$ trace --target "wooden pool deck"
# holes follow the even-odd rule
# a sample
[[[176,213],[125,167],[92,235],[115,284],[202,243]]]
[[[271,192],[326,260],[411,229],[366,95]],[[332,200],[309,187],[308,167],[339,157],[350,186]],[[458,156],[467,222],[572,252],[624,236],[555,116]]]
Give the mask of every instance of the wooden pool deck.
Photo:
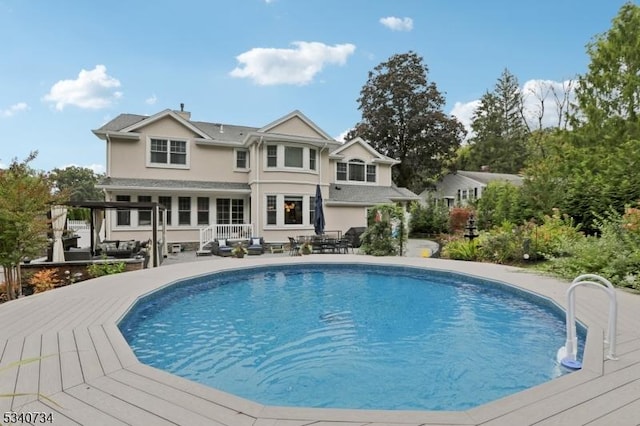
[[[344,262],[383,264],[399,264],[460,272],[500,280],[543,295],[564,306],[568,283],[528,273],[514,267],[419,258],[375,258],[357,255],[314,255],[301,257],[279,257],[213,258],[95,279],[0,305],[0,394],[16,394],[9,397],[0,397],[0,414],[10,411],[18,413],[39,412],[52,413],[54,425],[196,425],[263,426],[450,425],[640,425],[640,296],[623,291],[617,293],[619,306],[617,360],[606,360],[603,338],[607,322],[608,302],[604,292],[581,287],[577,292],[577,317],[589,327],[583,369],[530,389],[466,411],[457,412],[348,410],[295,408],[264,406],[172,375],[139,363],[116,326],[117,322],[140,296],[181,278],[222,270],[274,264]],[[20,360],[32,360],[18,365],[11,365]]]

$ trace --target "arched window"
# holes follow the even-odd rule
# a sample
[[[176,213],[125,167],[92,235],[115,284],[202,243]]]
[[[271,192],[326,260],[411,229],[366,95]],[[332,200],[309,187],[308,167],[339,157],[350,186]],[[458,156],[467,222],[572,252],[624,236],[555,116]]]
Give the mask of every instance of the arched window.
[[[346,162],[338,162],[336,165],[336,180],[341,181],[372,182],[376,181],[376,165],[367,165],[364,161],[357,159],[353,159]]]

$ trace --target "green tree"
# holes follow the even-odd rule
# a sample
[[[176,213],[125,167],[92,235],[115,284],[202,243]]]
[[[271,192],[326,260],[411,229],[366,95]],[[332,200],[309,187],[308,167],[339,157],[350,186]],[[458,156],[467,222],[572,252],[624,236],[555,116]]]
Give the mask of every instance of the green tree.
[[[520,90],[517,78],[505,69],[497,82],[493,91],[484,94],[473,117],[471,126],[474,134],[470,141],[471,146],[469,164],[472,169],[479,170],[484,166],[489,168],[492,172],[505,173],[520,173],[526,161],[528,129],[522,113],[523,103],[523,96]]]
[[[75,166],[69,166],[63,169],[56,168],[52,170],[51,177],[57,189],[68,193],[71,201],[104,201],[104,193],[96,187],[102,175],[96,174],[92,169]],[[68,218],[78,220],[87,220],[89,217],[89,210],[80,208],[69,208]]]
[[[349,136],[359,136],[371,143],[374,148],[383,154],[401,161],[401,163],[393,168],[393,180],[399,187],[406,187],[415,192],[421,191],[427,183],[436,179],[442,174],[445,164],[453,158],[465,135],[465,130],[461,123],[443,112],[445,98],[438,90],[435,83],[427,81],[428,67],[423,64],[422,58],[412,51],[404,54],[397,54],[374,68],[368,75],[368,81],[362,89],[358,101],[362,119]]]
[[[580,77],[576,88],[577,110],[573,117],[573,124],[576,128],[585,127],[585,142],[615,144],[629,138],[639,138],[638,114],[640,110],[640,7],[630,2],[623,5],[612,22],[612,27],[606,32],[597,36],[586,46],[590,61],[587,73]]]
[[[506,221],[513,223],[519,223],[524,219],[522,207],[521,192],[520,188],[508,182],[499,182],[490,182],[482,192],[482,197],[478,200],[476,209],[477,213],[478,225],[480,229],[490,229],[494,226],[497,226]]]
[[[544,156],[531,162],[526,171],[528,178],[523,191],[526,204],[531,208],[538,208],[548,213],[553,206],[569,214],[589,232],[599,232],[594,218],[612,208],[621,214],[625,205],[640,200],[640,177],[636,170],[640,160],[640,126],[638,114],[640,104],[640,7],[629,3],[622,6],[609,31],[595,37],[586,49],[591,60],[586,74],[579,77],[576,92],[577,105],[572,120],[573,129],[569,131],[554,131],[540,139]]]
[[[37,152],[32,152],[22,163],[14,159],[7,169],[0,170],[0,261],[5,276],[6,296],[10,300],[21,294],[21,284],[20,263],[27,257],[36,257],[47,244],[47,232],[49,228],[47,217],[51,205],[62,200],[63,193],[54,194],[53,183],[47,174],[35,171],[29,167],[29,163],[37,156]]]

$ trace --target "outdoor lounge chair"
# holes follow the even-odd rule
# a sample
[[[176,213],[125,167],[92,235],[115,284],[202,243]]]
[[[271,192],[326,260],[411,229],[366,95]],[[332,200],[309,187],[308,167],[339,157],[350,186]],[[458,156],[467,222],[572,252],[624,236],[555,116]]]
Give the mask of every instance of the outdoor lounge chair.
[[[263,254],[265,250],[264,247],[264,239],[261,237],[252,237],[249,241],[249,245],[247,249],[249,255],[259,255]]]
[[[212,245],[212,254],[224,257],[227,257],[232,255],[232,247],[228,245],[228,244],[227,240],[223,239],[219,239],[221,240],[215,240],[213,244]]]

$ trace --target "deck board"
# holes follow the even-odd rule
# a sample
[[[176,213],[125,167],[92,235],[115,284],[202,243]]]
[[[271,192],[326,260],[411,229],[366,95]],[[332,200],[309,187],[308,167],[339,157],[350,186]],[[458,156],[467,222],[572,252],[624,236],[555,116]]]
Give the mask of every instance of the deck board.
[[[165,425],[173,425],[174,423],[170,422],[132,404],[90,385],[83,384],[67,390],[66,392],[81,401],[104,412],[108,412],[122,422],[133,425],[156,425],[160,426]]]
[[[39,401],[34,401],[15,409],[16,412],[28,412],[45,413],[45,416],[52,415],[53,422],[52,423],[37,421],[31,424],[39,425],[48,424],[52,424],[56,426],[74,426],[81,425],[63,414],[61,407],[55,410]],[[39,416],[38,419],[42,419]],[[49,417],[45,417],[46,420]]]
[[[41,336],[37,335],[30,335],[25,338],[21,355],[21,359],[26,360],[36,359],[37,361],[25,363],[19,366],[15,390],[15,394],[27,394],[14,397],[13,406],[20,406],[32,401],[37,400],[39,389],[39,377],[41,353]]]
[[[110,375],[113,379],[133,388],[143,391],[160,398],[172,401],[187,409],[202,413],[205,416],[222,424],[236,426],[250,426],[254,424],[255,419],[207,400],[198,397],[194,394],[179,390],[163,383],[147,378],[126,370],[122,370]]]
[[[77,328],[73,330],[74,339],[75,339],[83,377],[83,381],[87,382],[94,378],[105,375],[103,369],[87,328]]]
[[[105,374],[111,373],[121,369],[122,365],[119,360],[117,355],[107,336],[103,327],[100,325],[91,327],[88,330],[91,339],[98,355],[100,363]]]
[[[133,388],[108,377],[101,377],[90,382],[91,386],[109,394],[115,394],[132,405],[147,411],[160,418],[176,424],[211,426],[225,426],[227,425],[214,421],[165,399],[159,398],[146,392]],[[157,424],[155,419],[146,424]]]
[[[77,385],[84,382],[79,356],[72,330],[61,330],[58,334],[58,341],[60,353],[60,365],[63,390]]]
[[[639,425],[640,419],[640,295],[618,290],[619,311],[616,354],[620,360],[604,360],[607,348],[602,341],[608,318],[608,303],[603,291],[583,287],[577,291],[577,317],[590,327],[583,371],[567,375],[536,387],[463,412],[406,412],[293,408],[264,406],[140,364],[115,324],[138,297],[184,277],[250,266],[334,261],[382,265],[403,265],[466,273],[513,284],[527,291],[540,292],[563,307],[569,283],[522,272],[520,268],[433,259],[411,258],[378,258],[344,255],[324,255],[299,258],[284,256],[280,258],[218,259],[214,262],[197,262],[98,278],[0,305],[0,369],[22,359],[40,357],[36,362],[0,370],[0,393],[12,394],[18,391],[45,395],[37,401],[35,396],[0,398],[0,412],[15,409],[52,412],[58,425],[177,424],[182,425],[277,426],[334,426],[503,425],[550,425],[573,424],[610,425]],[[37,313],[25,321],[25,313]]]
[[[640,425],[640,399],[637,399],[629,404],[594,420],[586,425],[590,426],[636,426]]]
[[[66,392],[61,392],[50,396],[54,403],[44,400],[40,402],[51,410],[58,411],[65,416],[78,424],[86,426],[98,426],[102,425],[109,426],[125,426],[129,424],[120,420],[114,416],[117,413],[110,413],[95,406],[82,401],[78,399]],[[148,423],[150,426],[152,423]]]

